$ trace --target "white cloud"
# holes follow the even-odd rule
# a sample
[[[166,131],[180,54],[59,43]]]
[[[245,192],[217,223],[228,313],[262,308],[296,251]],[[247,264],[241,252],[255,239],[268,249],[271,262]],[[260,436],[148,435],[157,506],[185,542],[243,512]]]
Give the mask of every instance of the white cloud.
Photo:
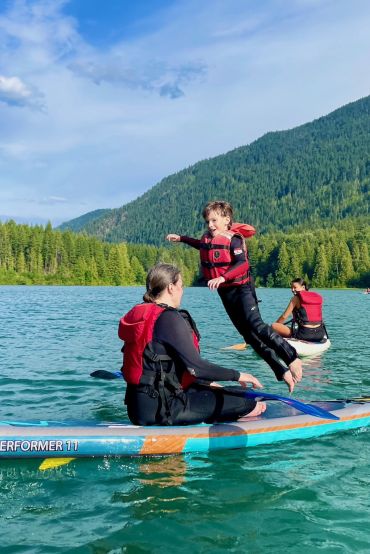
[[[205,75],[206,69],[204,65],[200,63],[187,63],[176,67],[172,67],[163,61],[149,60],[143,62],[138,61],[129,63],[122,57],[106,55],[100,58],[96,55],[89,59],[79,59],[71,63],[69,67],[76,75],[88,78],[97,85],[104,83],[125,86],[131,89],[140,89],[151,92],[157,92],[162,96],[166,96],[172,99],[178,98],[185,95],[184,89],[187,83]]]
[[[43,110],[46,108],[43,100],[43,95],[34,88],[27,85],[19,78],[14,76],[12,77],[8,77],[0,75],[0,101],[11,106],[27,107],[32,109]]]
[[[69,202],[66,198],[62,197],[54,196],[49,196],[49,197],[41,199],[39,202],[40,204],[51,205],[55,205],[67,203]]]

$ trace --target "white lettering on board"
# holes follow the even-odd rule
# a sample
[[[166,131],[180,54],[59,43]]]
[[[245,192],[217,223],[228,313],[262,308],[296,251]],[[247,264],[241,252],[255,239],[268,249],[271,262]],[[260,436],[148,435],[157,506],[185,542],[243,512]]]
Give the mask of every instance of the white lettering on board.
[[[78,451],[78,441],[76,440],[71,441],[69,440],[64,444],[63,440],[48,439],[44,440],[23,440],[17,439],[13,440],[9,439],[10,440],[0,440],[0,452],[63,452],[64,450],[71,451]]]

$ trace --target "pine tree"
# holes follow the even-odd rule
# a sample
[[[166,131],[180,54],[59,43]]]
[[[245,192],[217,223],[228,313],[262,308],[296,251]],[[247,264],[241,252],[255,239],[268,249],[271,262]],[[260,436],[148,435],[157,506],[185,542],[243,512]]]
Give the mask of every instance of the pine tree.
[[[320,245],[318,249],[314,273],[312,281],[313,286],[318,287],[323,287],[328,286],[328,280],[329,272],[327,260],[326,253],[324,245]]]
[[[20,251],[17,256],[16,263],[16,268],[15,268],[17,273],[21,274],[25,273],[26,269],[26,265],[24,253],[23,251]]]
[[[107,266],[107,275],[109,280],[109,284],[113,285],[118,286],[123,284],[123,268],[122,259],[117,245],[112,245],[109,251],[109,254]]]
[[[278,261],[278,267],[275,276],[275,286],[286,287],[291,280],[291,276],[290,259],[288,254],[287,247],[284,241],[279,248]]]
[[[133,284],[138,285],[145,285],[146,277],[146,273],[142,265],[136,256],[133,256],[130,261],[131,268],[133,276]]]

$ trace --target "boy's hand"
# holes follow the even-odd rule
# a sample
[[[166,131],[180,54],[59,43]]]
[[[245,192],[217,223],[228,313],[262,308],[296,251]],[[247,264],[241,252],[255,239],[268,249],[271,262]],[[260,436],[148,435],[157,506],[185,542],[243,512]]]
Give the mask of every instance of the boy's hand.
[[[171,242],[179,242],[180,240],[180,236],[176,234],[168,234],[165,239]]]
[[[225,278],[221,276],[222,277],[215,278],[211,280],[208,281],[207,286],[208,286],[210,290],[214,290],[218,288],[220,285],[221,284],[225,282]]]
[[[287,370],[283,375],[283,379],[287,385],[289,390],[289,393],[291,393],[294,391],[295,383],[296,383],[294,379],[290,370]]]
[[[295,383],[300,382],[302,379],[302,363],[300,359],[296,358],[289,366],[290,371],[292,375],[293,379]]]

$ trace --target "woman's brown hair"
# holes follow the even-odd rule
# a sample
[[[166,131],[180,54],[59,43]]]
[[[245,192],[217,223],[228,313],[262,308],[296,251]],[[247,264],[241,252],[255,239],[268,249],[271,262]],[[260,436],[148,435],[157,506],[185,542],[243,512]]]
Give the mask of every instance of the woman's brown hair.
[[[158,263],[149,270],[146,280],[146,291],[143,297],[144,302],[153,303],[167,287],[171,283],[176,284],[181,274],[180,269],[174,265],[163,263]]]

